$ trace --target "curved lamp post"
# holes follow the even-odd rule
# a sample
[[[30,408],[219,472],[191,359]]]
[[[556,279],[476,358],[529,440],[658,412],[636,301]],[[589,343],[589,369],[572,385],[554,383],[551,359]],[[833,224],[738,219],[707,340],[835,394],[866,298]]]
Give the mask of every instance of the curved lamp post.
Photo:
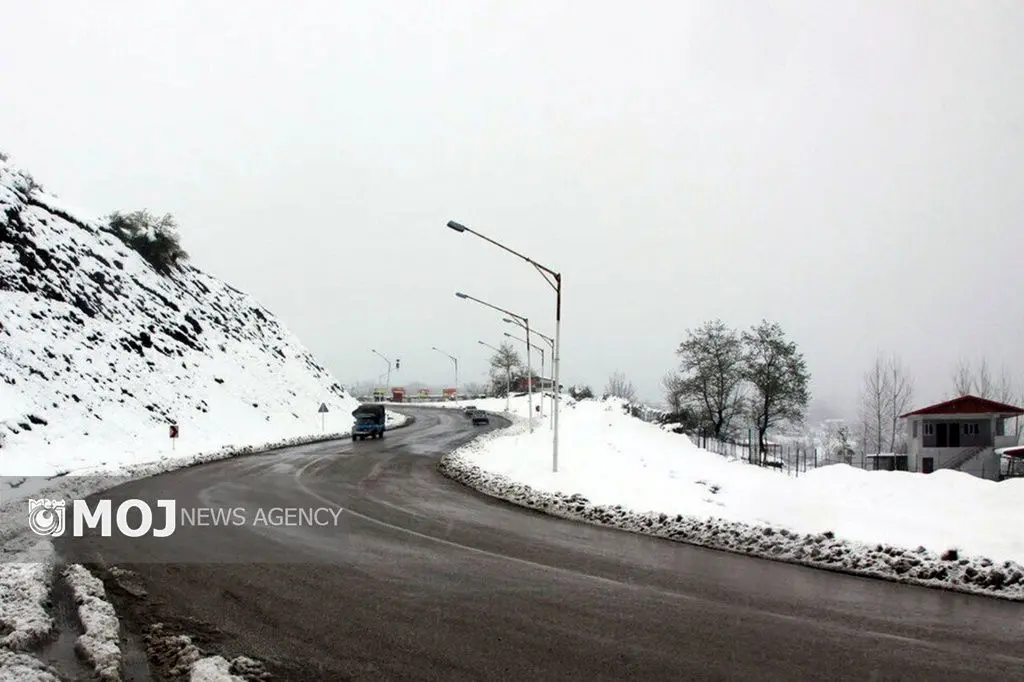
[[[552,470],[558,472],[558,439],[559,431],[558,427],[560,395],[559,371],[560,367],[560,332],[562,285],[562,275],[536,262],[524,255],[451,219],[446,226],[458,233],[470,233],[500,248],[532,265],[544,278],[553,289],[556,295],[555,318],[555,334],[553,352],[553,370],[554,392]]]
[[[392,364],[391,360],[386,357],[374,349],[370,349],[372,353],[376,354],[384,360],[387,364],[387,372],[385,380],[385,391],[390,389],[390,376]],[[385,397],[386,400],[386,394]]]
[[[455,380],[455,390],[456,392],[455,397],[456,401],[458,397],[458,359],[444,351],[443,351],[435,346],[432,349],[442,354],[447,356],[454,364]]]
[[[527,366],[528,374],[527,380],[528,388],[528,406],[529,414],[528,418],[529,432],[533,433],[533,395],[532,368],[530,362],[530,346],[529,341],[530,337],[529,322],[527,318],[514,313],[461,292],[456,292],[456,296],[461,299],[470,300],[487,307],[519,320],[525,325],[527,342],[528,358]]]

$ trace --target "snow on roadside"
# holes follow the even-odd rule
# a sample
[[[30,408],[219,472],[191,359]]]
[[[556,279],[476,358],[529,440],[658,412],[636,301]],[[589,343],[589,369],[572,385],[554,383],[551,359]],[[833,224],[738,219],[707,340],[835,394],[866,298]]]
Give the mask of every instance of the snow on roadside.
[[[122,467],[95,467],[91,469],[81,469],[70,474],[46,478],[0,477],[0,546],[5,552],[18,551],[25,548],[5,544],[20,535],[25,541],[35,539],[25,535],[27,528],[25,500],[30,497],[81,498],[97,493],[128,481],[213,461],[283,448],[347,438],[350,431],[333,433],[312,435],[239,447],[229,446],[214,451],[177,457],[164,457],[158,460]],[[391,430],[410,425],[414,420],[407,415],[388,411],[386,429]]]
[[[386,427],[393,428],[397,428],[404,425],[408,422],[409,417],[403,414],[394,412],[390,410],[385,410],[385,417]]]
[[[231,669],[232,663],[220,656],[212,656],[199,659],[192,664],[190,672],[189,682],[245,682],[245,678],[232,674]]]
[[[189,636],[165,632],[165,626],[159,623],[152,626],[146,639],[151,659],[158,661],[158,666],[166,677],[173,679],[183,679],[187,676],[188,682],[244,682],[248,680],[259,680],[267,678],[266,670],[260,661],[244,656],[238,656],[230,661],[219,655],[206,656]]]
[[[76,642],[76,651],[93,666],[96,676],[104,682],[121,682],[120,622],[113,606],[107,599],[103,582],[81,565],[75,564],[67,567],[64,576],[72,592],[81,622],[85,631]],[[176,678],[188,675],[189,682],[244,682],[249,679],[264,679],[265,671],[261,662],[242,655],[230,661],[218,655],[205,656],[187,635],[164,635],[162,625],[152,627],[147,639],[149,648],[159,660],[167,664],[169,676]]]
[[[487,434],[441,459],[440,472],[484,493],[557,516],[719,549],[826,569],[946,589],[1024,600],[1024,532],[999,521],[1024,511],[1019,482],[993,483],[953,471],[926,476],[903,472],[868,472],[841,465],[827,466],[796,479],[701,450],[686,439],[626,415],[621,402],[582,401],[563,410],[559,473],[552,474],[550,433],[546,428],[527,433],[526,420]],[[513,399],[515,413],[524,414],[523,399]],[[941,513],[921,514],[920,509],[942,509]]]
[[[0,649],[0,682],[62,682],[56,670],[36,658],[26,654]]]
[[[106,598],[106,593],[102,582],[81,565],[74,564],[67,567],[64,572],[64,577],[71,590],[84,631],[75,644],[76,651],[93,666],[97,677],[105,682],[120,682],[121,678],[120,624],[114,608]]]
[[[54,626],[54,621],[47,611],[53,572],[51,560],[53,555],[52,546],[47,540],[37,540],[30,561],[14,563],[0,563],[0,632],[7,632],[0,640],[0,647],[12,650],[24,650],[50,635]]]

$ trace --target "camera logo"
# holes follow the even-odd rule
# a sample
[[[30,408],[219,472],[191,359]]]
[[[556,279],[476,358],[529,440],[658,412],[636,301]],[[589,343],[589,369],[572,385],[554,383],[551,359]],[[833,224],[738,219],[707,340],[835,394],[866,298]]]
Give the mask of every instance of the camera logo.
[[[60,536],[65,532],[66,516],[66,504],[65,500],[43,499],[29,499],[29,525],[32,531],[38,535],[45,536]]]

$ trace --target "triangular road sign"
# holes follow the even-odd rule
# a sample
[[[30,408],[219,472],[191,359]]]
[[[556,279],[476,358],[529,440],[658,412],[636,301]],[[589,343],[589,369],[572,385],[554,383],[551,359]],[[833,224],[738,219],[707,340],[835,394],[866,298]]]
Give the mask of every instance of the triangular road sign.
[[[321,403],[321,404],[318,411],[320,413],[327,413],[328,409],[325,403]]]

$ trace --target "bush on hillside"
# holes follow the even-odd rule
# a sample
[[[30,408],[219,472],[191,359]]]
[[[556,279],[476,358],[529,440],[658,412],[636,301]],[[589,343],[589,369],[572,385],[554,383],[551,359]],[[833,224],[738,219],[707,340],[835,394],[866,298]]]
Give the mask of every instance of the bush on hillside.
[[[181,261],[187,260],[188,255],[180,246],[176,222],[170,213],[158,218],[147,211],[143,210],[125,214],[116,211],[108,217],[109,230],[130,247],[137,252],[161,274],[168,274]]]
[[[702,419],[699,410],[684,406],[677,411],[671,411],[661,414],[657,420],[662,424],[669,425],[675,433],[696,433],[706,430],[707,424]]]
[[[570,387],[568,391],[571,398],[578,401],[588,399],[593,399],[595,396],[591,387],[583,385],[575,385]]]
[[[26,197],[31,198],[34,193],[44,191],[44,189],[35,179],[31,174],[23,171],[17,174],[13,183],[13,188],[18,192],[22,194]]]

